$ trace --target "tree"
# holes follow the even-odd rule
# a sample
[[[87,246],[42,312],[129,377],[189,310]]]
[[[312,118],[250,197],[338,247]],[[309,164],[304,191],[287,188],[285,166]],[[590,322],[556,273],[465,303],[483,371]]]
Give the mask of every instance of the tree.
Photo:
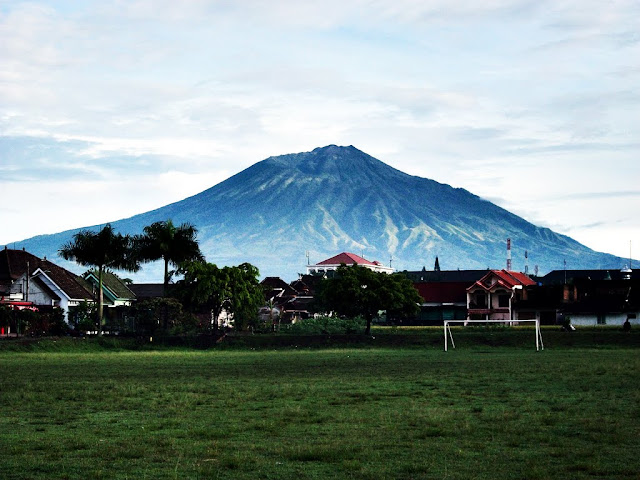
[[[164,263],[163,296],[167,296],[168,286],[172,272],[169,271],[169,264],[177,266],[184,262],[203,259],[196,237],[197,229],[192,225],[184,223],[176,227],[171,220],[157,222],[145,227],[142,235],[136,237],[137,255],[140,261],[145,262],[153,261],[162,259]]]
[[[219,268],[214,264],[201,261],[191,261],[182,264],[180,271],[185,277],[178,284],[177,292],[187,306],[201,310],[208,310],[213,327],[217,330],[220,315],[229,302],[230,293],[229,286],[229,276],[228,267]]]
[[[210,311],[212,323],[217,326],[220,315],[225,309],[233,315],[234,327],[238,330],[243,330],[249,326],[253,326],[258,316],[259,308],[264,304],[264,296],[258,281],[259,272],[257,268],[247,262],[237,266],[219,268],[214,264],[198,261],[193,261],[182,264],[180,271],[185,277],[178,284],[178,291],[187,305],[198,308],[205,308]]]
[[[415,314],[418,310],[422,300],[410,280],[400,274],[389,274],[373,271],[365,267],[356,265],[350,266],[343,265],[338,268],[334,277],[329,279],[324,279],[320,284],[316,300],[317,304],[316,309],[351,318],[362,316],[366,321],[366,334],[370,334],[371,322],[383,310],[398,316]]]
[[[60,248],[59,253],[64,259],[74,261],[83,266],[95,267],[98,271],[98,334],[102,334],[103,310],[104,301],[103,290],[103,275],[106,269],[126,270],[132,272],[139,270],[140,266],[134,255],[132,238],[128,235],[123,235],[115,232],[109,223],[99,231],[82,230],[73,236],[73,240],[65,244]]]
[[[244,330],[248,327],[254,327],[257,321],[259,309],[264,305],[264,293],[258,281],[259,275],[259,270],[254,266],[246,262],[236,267],[230,267],[229,272],[229,285],[230,295],[229,310],[233,315],[234,327],[238,330]]]

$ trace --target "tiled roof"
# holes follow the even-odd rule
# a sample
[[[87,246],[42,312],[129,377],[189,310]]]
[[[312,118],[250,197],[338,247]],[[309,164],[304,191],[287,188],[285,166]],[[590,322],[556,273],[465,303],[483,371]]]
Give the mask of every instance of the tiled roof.
[[[38,268],[61,288],[70,298],[77,299],[93,299],[91,291],[82,286],[80,278],[71,272],[45,259],[42,259],[24,250],[17,250],[4,248],[0,253],[0,291],[4,291],[7,286],[26,273],[33,274]]]
[[[47,260],[42,260],[39,268],[54,282],[72,299],[82,299],[93,300],[95,298],[90,289],[87,288],[83,285],[82,278],[55,264]]]
[[[267,277],[259,284],[263,287],[266,299],[270,299],[276,297],[288,297],[297,295],[296,290],[279,277]]]
[[[535,285],[536,282],[532,280],[526,275],[522,273],[513,271],[501,270],[494,270],[493,272],[506,283],[512,287],[516,285],[521,285],[526,286]]]
[[[531,286],[537,283],[524,274],[517,272],[502,270],[490,270],[487,274],[470,286],[467,290],[469,290],[480,287],[486,290],[490,290],[494,288],[496,284],[508,289],[513,289],[516,285]],[[494,276],[497,282],[493,284],[488,281]]]
[[[318,263],[317,265],[339,265],[343,264],[350,265],[356,264],[361,265],[379,265],[379,263],[369,261],[355,254],[347,252],[344,252]]]
[[[283,280],[279,277],[275,277],[271,276],[272,277],[267,277],[260,282],[263,287],[267,287],[273,289],[285,289],[290,286]]]
[[[123,280],[113,273],[107,271],[103,273],[103,286],[109,290],[119,299],[134,299],[136,294],[125,284]],[[85,273],[84,278],[88,279],[89,275],[93,275],[95,286],[97,289],[98,276],[98,272],[91,270]]]
[[[28,268],[30,272],[35,271],[40,265],[41,259],[30,253],[23,250],[17,250],[5,248],[0,251],[0,286],[9,285],[15,280],[24,274]]]
[[[298,295],[302,295],[305,296],[309,295],[313,296],[316,290],[319,283],[323,278],[319,276],[305,275],[299,279],[294,281],[290,284],[292,288],[296,291]]]
[[[128,287],[135,295],[138,300],[143,299],[155,298],[159,298],[163,297],[163,291],[164,285],[161,283],[133,283]]]

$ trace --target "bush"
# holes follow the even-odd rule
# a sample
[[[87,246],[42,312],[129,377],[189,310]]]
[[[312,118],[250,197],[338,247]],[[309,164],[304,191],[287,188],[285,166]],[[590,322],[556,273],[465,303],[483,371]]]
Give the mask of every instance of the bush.
[[[305,319],[293,324],[286,326],[282,326],[282,333],[301,335],[334,334],[361,334],[365,332],[366,322],[362,317],[357,317],[353,319],[347,319],[323,316],[321,317]]]
[[[131,308],[130,313],[135,320],[135,333],[139,335],[148,335],[164,333],[170,335],[184,335],[202,333],[211,330],[210,322],[207,322],[195,315],[184,311],[181,302],[174,298],[155,298],[139,302]],[[162,326],[166,315],[167,330],[162,333]]]
[[[68,319],[69,317],[69,324],[75,333],[82,334],[91,331],[97,331],[97,306],[94,302],[90,303],[85,300],[78,305],[69,308]]]

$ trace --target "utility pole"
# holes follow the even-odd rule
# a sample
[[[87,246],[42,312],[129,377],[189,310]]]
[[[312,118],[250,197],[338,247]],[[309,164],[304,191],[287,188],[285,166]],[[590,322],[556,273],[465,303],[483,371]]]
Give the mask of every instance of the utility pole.
[[[26,274],[26,291],[24,296],[25,302],[29,302],[29,290],[30,270],[30,264],[28,260],[26,264],[27,265]]]

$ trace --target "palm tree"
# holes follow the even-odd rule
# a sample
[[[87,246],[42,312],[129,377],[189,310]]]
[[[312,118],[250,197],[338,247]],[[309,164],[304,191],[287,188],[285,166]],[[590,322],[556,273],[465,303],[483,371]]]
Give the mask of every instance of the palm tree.
[[[99,232],[83,230],[73,235],[73,240],[65,244],[60,248],[59,253],[64,259],[74,261],[83,266],[97,267],[98,273],[98,333],[102,335],[103,309],[104,300],[103,293],[103,274],[106,269],[119,269],[134,272],[140,269],[139,263],[133,256],[133,239],[128,235],[116,234],[111,225],[107,224]]]
[[[145,262],[163,259],[164,263],[164,277],[163,296],[166,296],[171,275],[169,271],[169,263],[177,266],[184,262],[203,259],[196,237],[197,229],[192,225],[184,223],[176,227],[171,220],[157,222],[145,227],[143,235],[136,237],[137,249],[137,254],[140,261]]]

